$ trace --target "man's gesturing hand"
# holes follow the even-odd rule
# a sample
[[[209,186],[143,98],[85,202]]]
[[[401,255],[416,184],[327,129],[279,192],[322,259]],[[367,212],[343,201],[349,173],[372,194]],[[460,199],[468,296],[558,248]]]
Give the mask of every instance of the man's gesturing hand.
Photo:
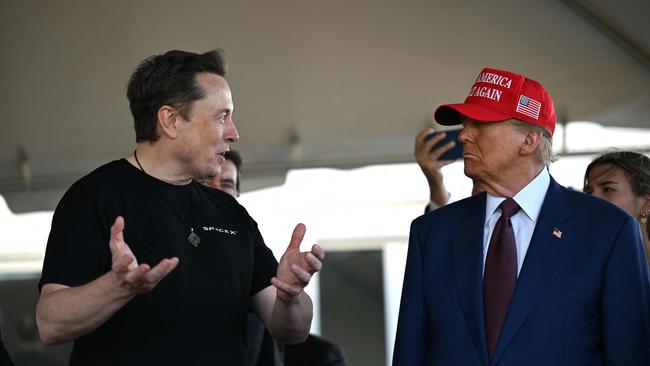
[[[118,216],[111,228],[111,236],[109,244],[112,255],[112,272],[117,280],[120,287],[125,290],[135,295],[136,294],[150,291],[167,275],[176,267],[179,261],[177,257],[162,259],[156,266],[152,268],[147,264],[139,264],[128,245],[124,240],[123,232],[125,225],[123,217]]]
[[[286,302],[291,302],[300,294],[307,285],[311,279],[313,274],[319,271],[322,266],[322,261],[325,255],[323,249],[315,243],[309,252],[300,252],[300,245],[306,232],[306,228],[304,224],[297,224],[294,230],[288,247],[282,257],[278,266],[277,275],[271,279],[271,284],[278,289],[277,294],[280,299]]]

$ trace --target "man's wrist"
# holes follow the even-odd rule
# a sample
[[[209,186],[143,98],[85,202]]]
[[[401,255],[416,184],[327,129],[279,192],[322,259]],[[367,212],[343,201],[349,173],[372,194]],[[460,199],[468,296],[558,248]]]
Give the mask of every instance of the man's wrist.
[[[434,200],[433,197],[430,197],[430,201],[428,205],[426,207],[426,212],[432,211],[448,204],[451,202],[451,193],[447,192],[446,192],[444,200],[438,198],[438,199]]]
[[[280,289],[276,289],[277,298],[282,302],[287,305],[291,305],[295,304],[299,302],[299,298],[298,300],[299,295],[295,296],[293,296],[286,292]]]
[[[430,200],[432,204],[438,208],[443,206],[449,203],[450,201],[451,194],[447,190],[443,190],[442,192],[437,191],[435,192],[430,192]]]
[[[129,300],[136,296],[136,294],[131,287],[128,282],[123,279],[123,276],[118,275],[115,271],[110,271],[108,275],[110,281],[108,285],[114,294],[116,298],[121,299]]]

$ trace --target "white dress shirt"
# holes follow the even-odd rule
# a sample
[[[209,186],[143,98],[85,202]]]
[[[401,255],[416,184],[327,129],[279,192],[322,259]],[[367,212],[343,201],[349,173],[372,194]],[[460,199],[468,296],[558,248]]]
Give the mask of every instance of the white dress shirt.
[[[518,274],[519,274],[529,246],[541,208],[550,183],[550,175],[545,167],[534,179],[513,197],[515,201],[521,208],[516,214],[511,217],[511,221],[513,228],[516,241]],[[496,197],[488,193],[487,195],[483,241],[483,268],[484,268],[491,236],[497,221],[501,215],[501,211],[498,206],[506,199],[503,197]]]

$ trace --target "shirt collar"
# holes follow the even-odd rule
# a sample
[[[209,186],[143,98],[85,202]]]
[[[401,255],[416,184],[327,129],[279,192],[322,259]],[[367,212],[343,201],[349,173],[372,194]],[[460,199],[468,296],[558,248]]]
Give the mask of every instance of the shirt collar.
[[[532,221],[536,222],[544,200],[547,191],[550,184],[550,176],[546,167],[520,191],[516,194],[513,198],[521,208],[521,209]],[[505,199],[504,197],[497,197],[488,193],[487,195],[485,220],[487,222],[494,213],[498,207]]]

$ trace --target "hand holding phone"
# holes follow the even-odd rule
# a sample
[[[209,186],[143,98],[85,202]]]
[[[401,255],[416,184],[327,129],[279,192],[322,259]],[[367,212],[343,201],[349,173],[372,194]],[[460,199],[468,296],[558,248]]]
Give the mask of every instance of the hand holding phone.
[[[441,132],[434,131],[430,133],[425,137],[424,141],[426,142],[432,139],[434,136],[444,134],[444,137],[438,141],[429,149],[429,153],[431,154],[437,151],[442,152],[442,154],[436,158],[439,160],[454,160],[458,159],[462,157],[463,148],[459,138],[460,129]],[[445,152],[445,149],[452,140],[456,144],[449,148]]]
[[[443,176],[441,168],[452,163],[458,158],[462,156],[462,146],[458,140],[458,135],[460,130],[456,130],[441,132],[435,132],[431,127],[422,131],[416,136],[414,154],[416,161],[426,178],[429,186],[430,196],[430,201],[439,206],[446,204],[449,197],[449,194],[443,182]]]

